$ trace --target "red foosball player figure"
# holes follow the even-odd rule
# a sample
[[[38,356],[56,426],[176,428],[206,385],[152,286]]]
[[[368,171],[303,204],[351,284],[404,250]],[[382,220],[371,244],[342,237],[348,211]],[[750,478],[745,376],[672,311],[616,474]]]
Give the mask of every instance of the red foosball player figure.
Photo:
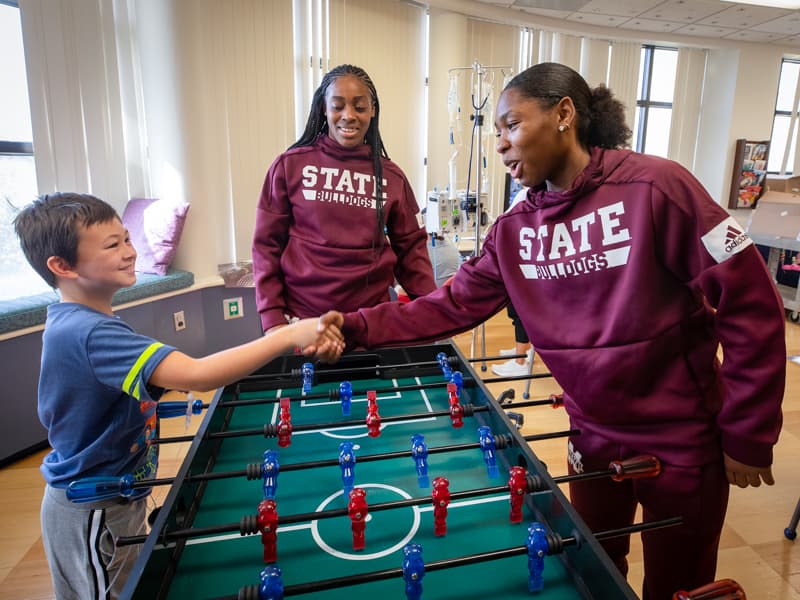
[[[348,506],[348,513],[351,520],[351,525],[353,540],[353,550],[363,550],[365,547],[365,526],[368,513],[368,506],[365,497],[367,492],[362,488],[357,487],[350,491],[350,500]]]
[[[433,479],[433,486],[432,497],[434,509],[434,532],[435,536],[445,536],[447,529],[446,519],[450,500],[449,481],[447,478],[440,476]]]
[[[510,492],[510,521],[513,523],[522,523],[522,507],[525,493],[527,492],[527,471],[521,466],[510,467],[509,474],[510,475],[508,484]]]
[[[450,409],[449,407],[451,421],[454,428],[459,428],[463,426],[463,407],[461,406],[457,392],[457,387],[455,383],[448,383],[447,388],[449,399]]]
[[[368,435],[371,437],[378,437],[380,434],[381,418],[378,412],[377,397],[375,391],[367,391],[368,409],[366,420],[366,424],[368,429]]]
[[[291,442],[292,427],[290,409],[290,398],[281,398],[280,403],[280,417],[277,430],[278,434],[278,445],[281,447],[288,447]]]
[[[265,564],[273,563],[277,561],[277,537],[278,519],[277,506],[275,501],[271,499],[265,499],[258,505],[257,514],[258,512],[257,521],[261,534],[264,551],[263,555]]]

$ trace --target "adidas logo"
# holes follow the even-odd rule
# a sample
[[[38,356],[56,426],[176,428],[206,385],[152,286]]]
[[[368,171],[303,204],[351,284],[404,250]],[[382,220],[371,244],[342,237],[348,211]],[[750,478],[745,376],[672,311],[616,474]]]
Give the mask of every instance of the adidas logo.
[[[725,249],[728,253],[732,251],[738,246],[750,238],[742,231],[733,226],[728,225],[726,230],[725,239]]]

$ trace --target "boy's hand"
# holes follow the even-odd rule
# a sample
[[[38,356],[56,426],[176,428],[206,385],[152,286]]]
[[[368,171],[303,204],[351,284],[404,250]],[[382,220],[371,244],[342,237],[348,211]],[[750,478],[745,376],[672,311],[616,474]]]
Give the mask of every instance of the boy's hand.
[[[728,481],[732,485],[736,485],[742,488],[750,486],[756,487],[760,486],[762,481],[768,485],[774,485],[774,480],[770,466],[765,468],[750,466],[735,460],[723,452],[725,469]]]
[[[344,350],[345,344],[340,328],[343,323],[343,317],[341,313],[334,311],[330,311],[318,319],[305,319],[295,324],[301,327],[302,342],[297,344],[302,348],[303,355],[314,356],[324,362],[335,362]]]

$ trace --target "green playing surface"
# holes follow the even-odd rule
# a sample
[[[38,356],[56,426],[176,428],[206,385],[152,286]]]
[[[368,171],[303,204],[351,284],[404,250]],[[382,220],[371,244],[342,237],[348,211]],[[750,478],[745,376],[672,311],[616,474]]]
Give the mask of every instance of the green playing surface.
[[[357,457],[389,452],[407,451],[403,458],[355,463],[355,486],[365,488],[368,505],[411,498],[429,498],[423,505],[370,512],[365,529],[366,548],[353,551],[350,519],[346,514],[330,518],[310,518],[278,527],[277,559],[286,586],[402,567],[404,545],[413,542],[422,546],[425,563],[525,545],[528,524],[536,519],[533,505],[558,506],[550,492],[535,494],[540,500],[523,506],[523,523],[511,524],[507,491],[450,501],[446,536],[434,536],[434,519],[429,488],[420,488],[411,452],[411,434],[423,433],[429,450],[443,445],[477,443],[477,426],[488,423],[495,434],[505,433],[503,420],[492,412],[464,418],[464,427],[453,429],[449,416],[433,416],[384,424],[379,437],[370,438],[364,425],[341,429],[330,428],[338,422],[365,419],[367,404],[365,394],[354,395],[351,416],[343,416],[339,401],[300,398],[300,390],[296,388],[242,393],[238,399],[290,397],[292,426],[321,425],[308,431],[294,431],[289,448],[278,448],[277,439],[255,435],[224,439],[217,452],[213,472],[241,470],[249,463],[261,463],[265,449],[278,449],[282,470],[277,480],[276,500],[280,517],[347,508],[339,465],[292,470],[289,465],[313,461],[338,459],[340,442],[353,441]],[[261,535],[240,536],[238,531],[190,538],[183,551],[165,597],[176,599],[234,597],[242,586],[257,585],[264,564]],[[495,597],[529,598],[527,553],[511,557],[425,573],[422,598],[463,599]],[[263,494],[263,481],[242,478],[209,480],[191,526],[199,528],[238,523],[244,515],[255,515]],[[520,449],[498,452],[500,478],[490,479],[480,448],[428,454],[429,480],[442,475],[450,480],[450,493],[508,484],[508,465],[519,462]],[[445,385],[423,390],[379,393],[378,404],[381,417],[447,411],[449,404]],[[580,569],[569,568],[562,555],[546,557],[542,598],[565,599],[588,597]],[[279,421],[278,402],[227,409],[218,406],[208,431],[219,428],[223,413],[229,413],[228,431],[251,429]],[[391,579],[313,592],[302,597],[325,598],[405,598],[402,575]],[[443,381],[441,375],[395,379],[353,379],[354,391]],[[468,380],[460,401],[484,404],[481,390]],[[205,471],[207,456],[201,453],[189,466],[190,474]],[[155,547],[152,552],[154,562],[164,561],[171,548]],[[313,393],[339,387],[337,382],[315,385]],[[627,591],[598,598],[627,598]],[[224,393],[221,403],[234,398]],[[592,547],[580,551],[591,556]]]

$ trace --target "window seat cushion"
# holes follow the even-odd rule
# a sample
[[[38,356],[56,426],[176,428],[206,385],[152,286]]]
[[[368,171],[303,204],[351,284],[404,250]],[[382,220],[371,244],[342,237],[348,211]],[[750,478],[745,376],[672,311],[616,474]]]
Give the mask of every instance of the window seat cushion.
[[[59,296],[54,292],[46,292],[30,296],[22,297],[11,300],[0,301],[0,334],[35,326],[45,323],[47,314],[47,306],[59,300]],[[115,294],[112,302],[114,306],[135,301],[189,287],[194,284],[194,277],[193,273],[176,269],[170,269],[165,276],[143,273],[137,273],[137,282],[133,286],[122,289]]]

